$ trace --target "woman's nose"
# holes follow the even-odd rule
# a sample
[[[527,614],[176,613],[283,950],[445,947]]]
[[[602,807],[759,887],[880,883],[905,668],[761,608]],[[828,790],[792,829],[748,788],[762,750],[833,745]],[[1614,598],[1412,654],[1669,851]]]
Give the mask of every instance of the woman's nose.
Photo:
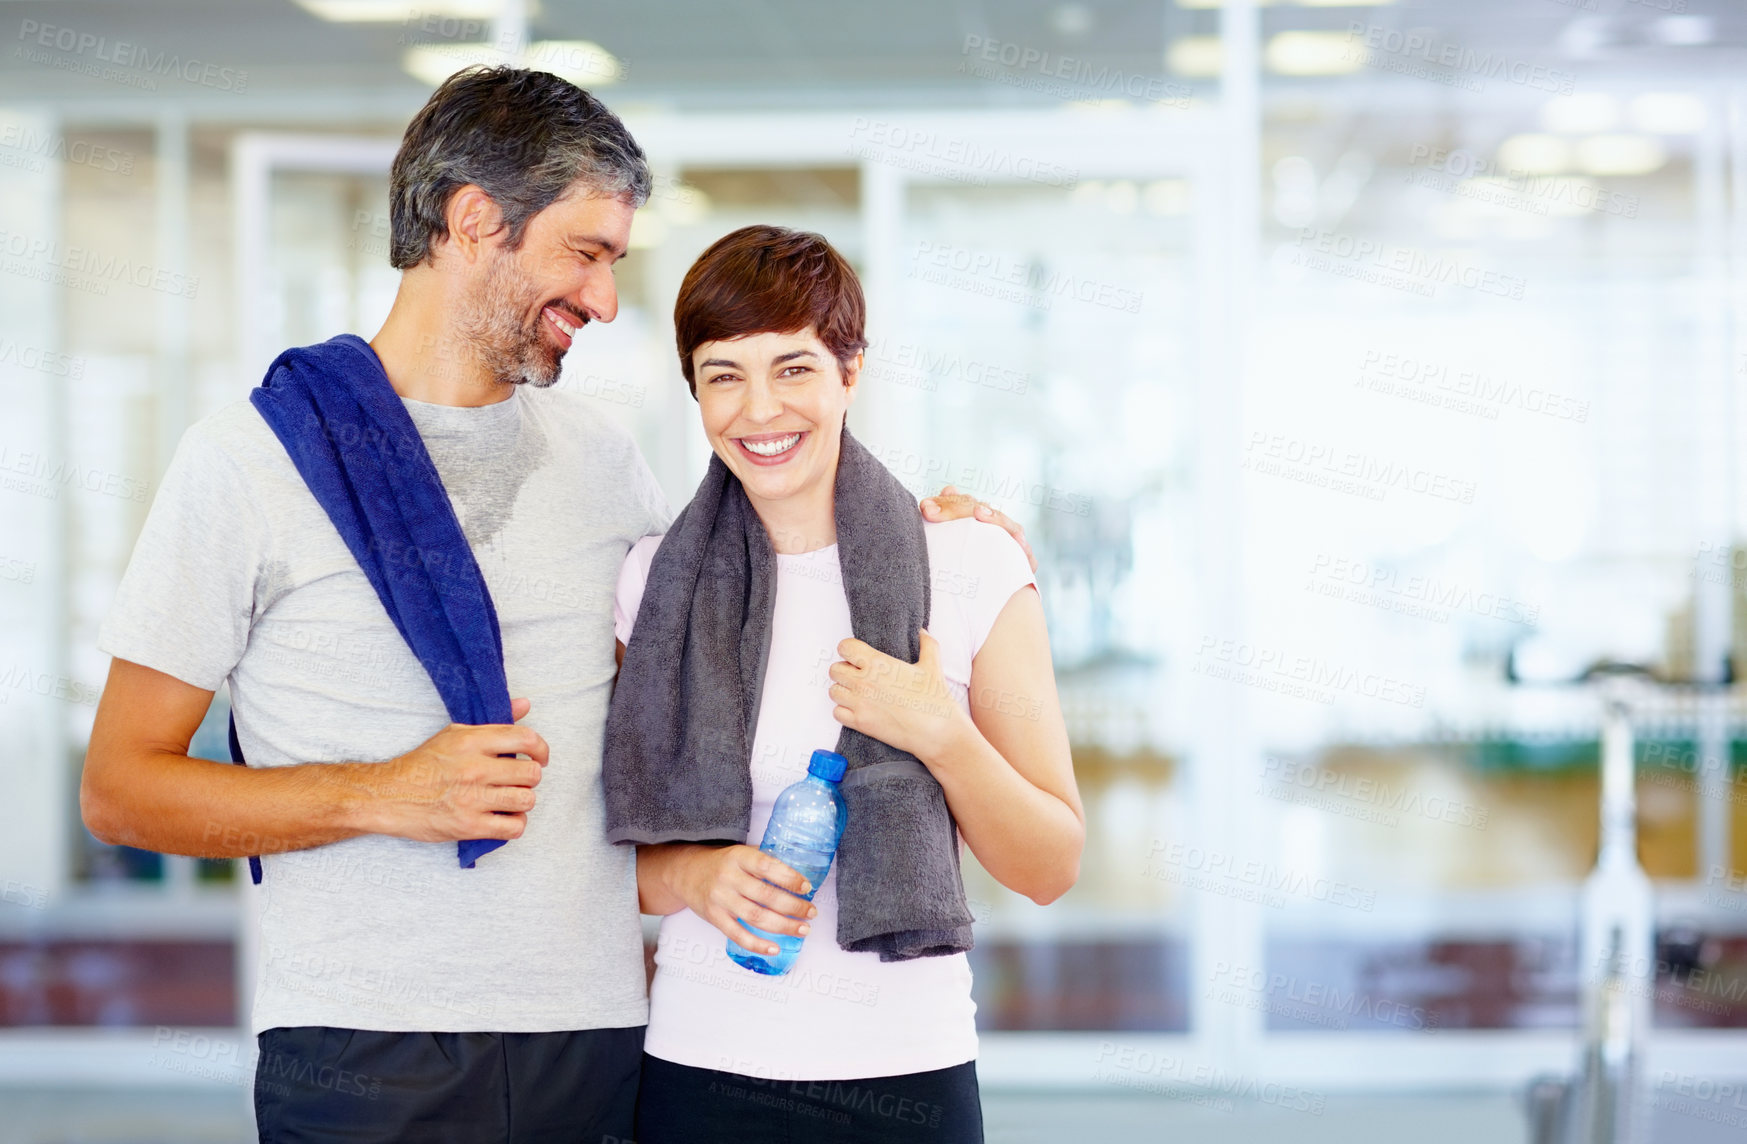
[[[747,386],[746,397],[745,416],[752,421],[773,421],[782,411],[782,403],[773,386],[766,380],[754,380]]]

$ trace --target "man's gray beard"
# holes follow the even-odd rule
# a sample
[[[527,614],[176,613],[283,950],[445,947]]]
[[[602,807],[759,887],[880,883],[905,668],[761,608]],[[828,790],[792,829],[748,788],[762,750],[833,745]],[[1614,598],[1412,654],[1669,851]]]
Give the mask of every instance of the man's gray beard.
[[[459,334],[494,378],[509,384],[528,384],[538,388],[550,387],[560,379],[561,358],[545,344],[539,324],[546,319],[537,315],[531,328],[519,325],[517,315],[524,308],[520,300],[532,298],[535,292],[509,252],[502,252],[487,274],[460,325]]]

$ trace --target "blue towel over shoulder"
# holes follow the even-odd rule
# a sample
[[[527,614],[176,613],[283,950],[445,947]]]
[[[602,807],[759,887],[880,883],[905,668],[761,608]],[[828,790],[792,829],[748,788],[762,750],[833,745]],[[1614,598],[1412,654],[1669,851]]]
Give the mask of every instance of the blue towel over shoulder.
[[[341,335],[320,344],[286,350],[274,362],[250,400],[278,438],[382,601],[387,613],[436,686],[452,722],[465,724],[507,724],[513,722],[498,617],[482,575],[439,475],[412,420],[369,344],[354,335]],[[459,841],[459,865],[472,869],[476,859],[505,844],[501,839]]]

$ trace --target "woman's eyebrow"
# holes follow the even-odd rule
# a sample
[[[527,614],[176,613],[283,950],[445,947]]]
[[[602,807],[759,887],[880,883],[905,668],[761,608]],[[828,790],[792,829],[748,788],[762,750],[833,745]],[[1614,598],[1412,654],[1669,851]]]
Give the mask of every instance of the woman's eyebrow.
[[[775,356],[772,360],[772,365],[779,365],[803,357],[818,357],[812,350],[802,349]],[[698,368],[705,368],[715,366],[736,369],[742,368],[737,362],[728,359],[712,358],[699,363]]]

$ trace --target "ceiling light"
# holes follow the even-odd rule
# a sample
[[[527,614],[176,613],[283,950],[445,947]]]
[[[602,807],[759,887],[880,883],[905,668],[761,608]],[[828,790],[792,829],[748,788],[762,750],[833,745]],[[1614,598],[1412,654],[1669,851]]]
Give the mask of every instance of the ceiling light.
[[[1571,162],[1571,147],[1567,141],[1552,135],[1531,133],[1512,136],[1500,144],[1497,153],[1497,164],[1508,172],[1535,175],[1555,174],[1569,169]]]
[[[586,41],[540,41],[531,45],[524,54],[507,53],[490,44],[424,44],[411,47],[403,56],[403,70],[434,87],[463,68],[477,64],[492,66],[510,64],[551,72],[584,87],[602,87],[616,82],[624,76],[624,65],[599,45]]]
[[[1628,107],[1628,117],[1633,126],[1643,131],[1660,134],[1695,134],[1701,130],[1706,120],[1706,106],[1699,97],[1683,93],[1663,92],[1642,94],[1632,99]]]
[[[412,47],[403,53],[402,62],[403,70],[423,82],[432,86],[439,85],[455,72],[473,64],[493,65],[505,62],[504,54],[489,45],[477,44],[459,45],[431,44]]]
[[[1601,176],[1626,176],[1648,174],[1663,166],[1668,158],[1663,144],[1652,135],[1602,134],[1583,139],[1577,144],[1575,153],[1577,165],[1585,173]]]
[[[1291,4],[1303,7],[1361,7],[1384,6],[1393,4],[1396,0],[1255,0],[1256,6],[1261,7]],[[1176,0],[1177,6],[1182,9],[1195,10],[1223,8],[1224,0]]]
[[[1543,105],[1541,113],[1542,126],[1549,131],[1575,133],[1605,132],[1617,126],[1619,119],[1618,101],[1612,96],[1604,93],[1583,93],[1552,98]]]
[[[1099,180],[1082,180],[1076,184],[1070,194],[1070,201],[1080,206],[1094,206],[1102,203],[1105,192],[1105,183]]]
[[[403,69],[416,78],[433,86],[439,85],[460,69],[477,64],[494,66],[512,62],[506,54],[490,44],[424,44],[409,48],[403,55]]]
[[[1171,71],[1178,75],[1195,78],[1215,77],[1220,74],[1222,63],[1222,53],[1220,39],[1216,36],[1188,36],[1174,39],[1168,47],[1166,61]]]
[[[430,19],[468,19],[488,21],[496,15],[500,7],[499,0],[294,0],[298,5],[321,19],[333,22],[410,23],[415,20]]]
[[[1051,23],[1056,32],[1065,36],[1075,37],[1083,35],[1093,27],[1093,14],[1086,5],[1079,3],[1069,3],[1056,8],[1051,14]]]
[[[1651,37],[1663,44],[1671,46],[1701,46],[1712,42],[1715,38],[1715,25],[1711,17],[1699,15],[1670,15],[1657,20],[1650,26]]]
[[[1347,33],[1329,32],[1292,31],[1278,34],[1268,41],[1264,50],[1264,62],[1268,69],[1278,74],[1293,76],[1319,76],[1347,74],[1360,70],[1365,60],[1364,53],[1354,51],[1352,38]]]
[[[1620,33],[1610,17],[1594,16],[1575,17],[1559,31],[1552,46],[1554,51],[1573,59],[1591,59],[1600,55],[1619,42]]]
[[[597,43],[579,40],[550,40],[536,42],[530,46],[522,61],[523,66],[552,73],[584,87],[609,85],[624,78],[625,70],[623,63]]]
[[[1149,183],[1142,193],[1142,203],[1148,214],[1161,217],[1187,214],[1191,204],[1191,189],[1188,181],[1181,179],[1164,179]]]

